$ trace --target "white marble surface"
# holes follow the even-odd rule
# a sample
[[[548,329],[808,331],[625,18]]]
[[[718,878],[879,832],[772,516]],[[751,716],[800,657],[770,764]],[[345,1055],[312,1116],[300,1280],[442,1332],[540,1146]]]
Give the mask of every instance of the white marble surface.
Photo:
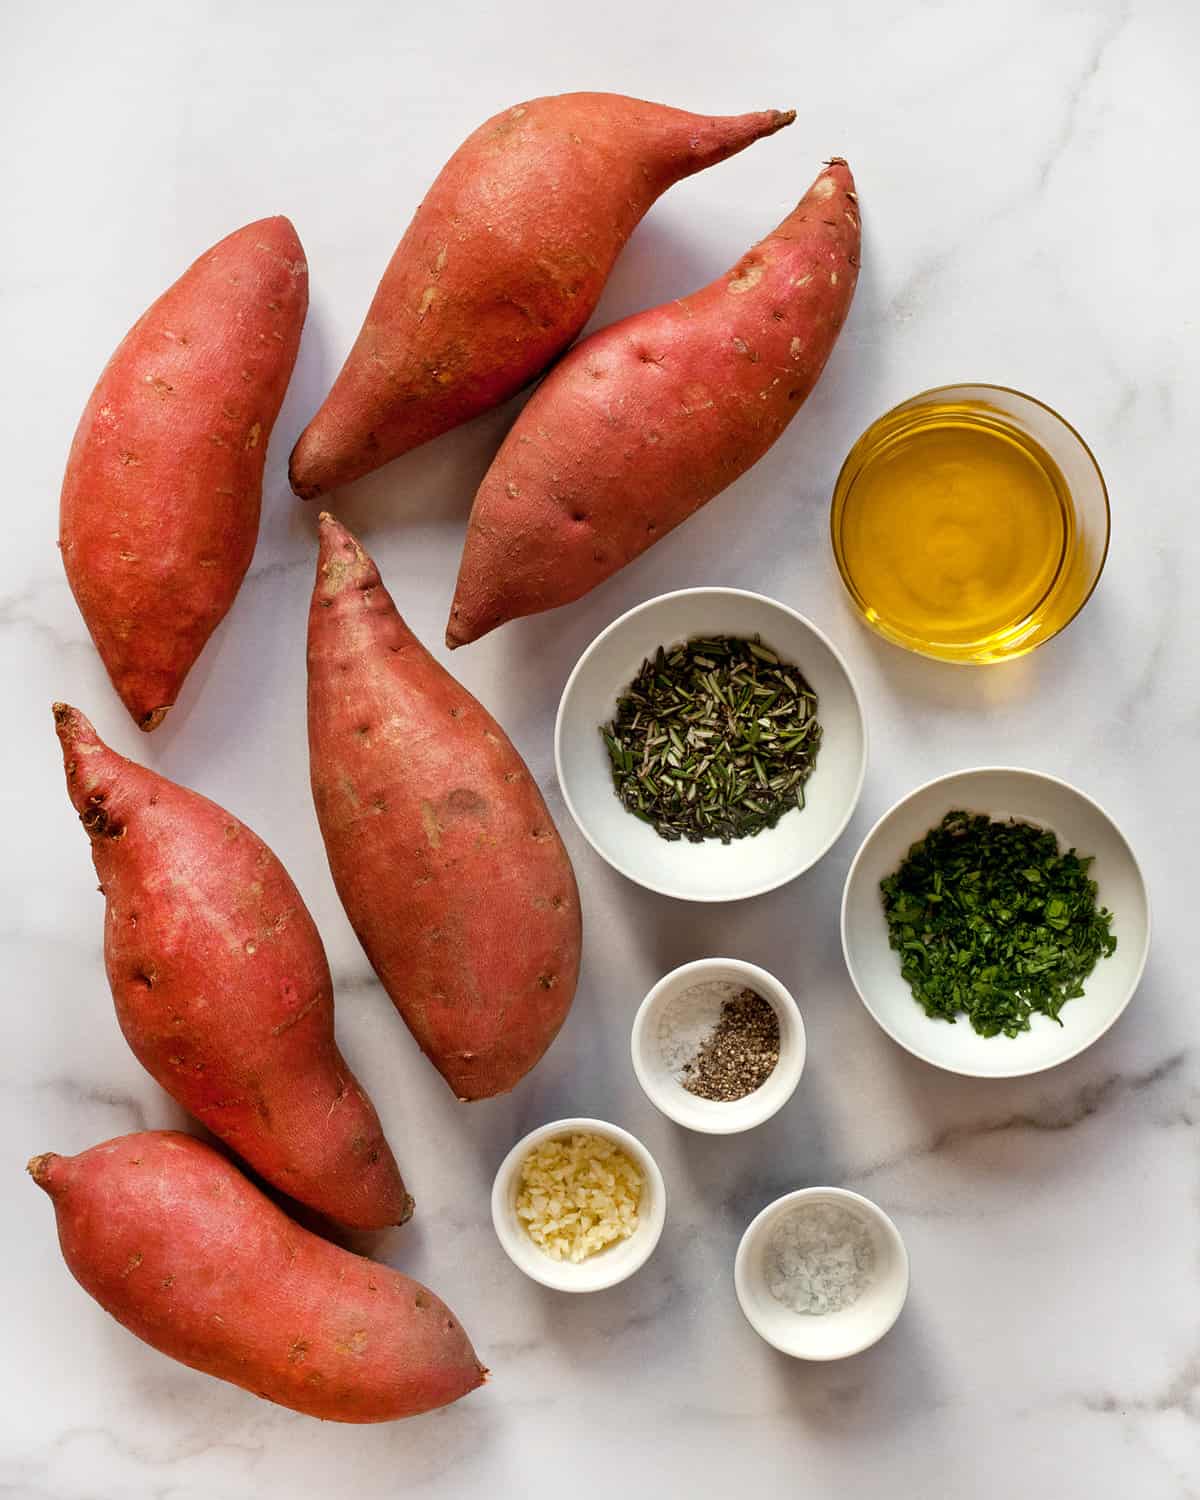
[[[740,1494],[1025,1500],[1079,1496],[1174,1500],[1200,1494],[1200,1025],[1196,1004],[1197,632],[1195,274],[1200,247],[1191,168],[1198,148],[1196,8],[1184,0],[1019,0],[1007,5],[761,0],[753,7],[609,0],[594,13],[567,5],[214,4],[9,7],[0,73],[7,233],[0,248],[0,399],[8,458],[0,631],[6,712],[2,929],[7,999],[1,1066],[6,1329],[0,1356],[0,1494],[31,1500],[209,1500],[213,1497]],[[863,275],[848,327],[818,390],[773,453],[703,514],[576,608],[512,627],[455,657],[454,667],[512,731],[558,811],[549,728],[565,673],[595,632],[635,600],[696,581],[751,586],[799,606],[831,633],[859,673],[873,730],[874,759],[854,824],[816,871],[766,899],[704,912],[643,894],[607,869],[563,820],[586,906],[586,972],[571,1020],[546,1061],[512,1097],[463,1110],[423,1062],[368,971],[329,882],[306,785],[302,652],[316,518],[286,491],[285,456],[355,332],[371,288],[420,194],[460,137],[492,111],[538,92],[603,87],[713,111],[796,105],[794,128],[672,191],[636,233],[603,298],[601,321],[707,282],[785,212],[829,153],[846,153],[857,174],[866,228]],[[101,911],[85,842],[67,803],[47,705],[58,696],[83,706],[117,745],[226,804],[262,832],[296,876],[326,939],[337,981],[340,1037],[378,1102],[421,1209],[376,1252],[431,1282],[455,1306],[495,1374],[489,1387],[442,1414],[372,1430],[316,1424],[169,1363],[105,1318],[59,1263],[49,1206],[21,1173],[27,1156],[181,1119],[122,1044],[101,969]],[[252,574],[163,731],[145,740],[123,718],[76,613],[55,552],[57,488],[74,423],[101,365],[130,322],[200,249],[243,221],[280,210],[293,217],[310,256],[314,299],[296,376],[271,449],[262,533]],[[995,759],[1047,769],[1080,783],[1113,811],[1143,856],[1157,910],[1157,942],[1137,1000],[1103,1042],[1056,1073],[987,1086],[938,1074],[898,1051],[866,1017],[843,972],[835,921],[841,883],[857,841],[890,801],[929,775]],[[867,637],[843,601],[826,542],[827,500],[839,460],[867,420],[914,389],[966,377],[1027,388],[1063,410],[1093,442],[1115,498],[1114,548],[1101,589],[1078,625],[1026,663],[973,675],[911,659]],[[811,1056],[799,1094],[779,1118],[745,1139],[691,1138],[658,1117],[637,1090],[626,1049],[635,1004],[667,967],[708,952],[741,955],[774,969],[801,999]],[[570,1301],[522,1280],[495,1245],[486,1204],[491,1173],[514,1137],[545,1118],[591,1112],[631,1127],[656,1151],[674,1197],[660,1252],[632,1284]],[[911,1302],[884,1344],[838,1367],[803,1367],[761,1345],[739,1314],[730,1279],[735,1242],[750,1217],[779,1191],[821,1181],[865,1190],[896,1216],[913,1256]],[[439,640],[470,495],[512,413],[503,410],[411,456],[338,497],[337,510],[366,537],[414,628]]]

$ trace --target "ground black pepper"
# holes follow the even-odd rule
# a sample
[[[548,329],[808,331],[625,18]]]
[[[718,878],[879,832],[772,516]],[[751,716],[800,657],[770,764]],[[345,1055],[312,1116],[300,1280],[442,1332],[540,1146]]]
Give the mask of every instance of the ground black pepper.
[[[771,1074],[779,1061],[780,1033],[778,1018],[771,1004],[751,988],[745,988],[722,1004],[719,1021],[692,1061],[684,1064],[680,1081],[687,1092],[709,1101],[732,1102],[742,1099],[760,1087]]]

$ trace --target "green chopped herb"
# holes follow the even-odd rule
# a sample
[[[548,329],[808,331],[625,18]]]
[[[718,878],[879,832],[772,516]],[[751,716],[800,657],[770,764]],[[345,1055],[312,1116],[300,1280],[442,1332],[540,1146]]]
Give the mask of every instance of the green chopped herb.
[[[815,693],[797,668],[760,641],[723,637],[696,639],[658,650],[619,699],[613,720],[600,728],[610,759],[616,794],[626,809],[648,822],[666,839],[698,842],[715,837],[725,844],[775,826],[786,811],[805,806],[804,784],[813,771],[821,736]]]
[[[1111,912],[1097,908],[1097,886],[1088,873],[1092,860],[1060,849],[1055,833],[1020,821],[992,821],[988,817],[955,810],[910,849],[898,871],[880,882],[891,947],[900,954],[902,975],[929,1016],[954,1022],[961,1011],[980,1035],[1013,1037],[1029,1029],[1032,1013],[1044,1014],[1061,1024],[1060,1010],[1066,1001],[1084,995],[1084,982],[1100,958],[1112,955],[1118,942],[1110,930]]]

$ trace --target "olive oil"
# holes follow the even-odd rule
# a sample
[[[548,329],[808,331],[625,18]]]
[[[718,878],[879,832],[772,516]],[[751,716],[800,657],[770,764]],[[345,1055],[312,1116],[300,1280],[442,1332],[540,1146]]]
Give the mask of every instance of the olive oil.
[[[898,643],[928,654],[959,661],[995,661],[1023,653],[1062,627],[1080,606],[1075,589],[1063,586],[1070,574],[1077,526],[1071,493],[1058,464],[1030,432],[989,401],[933,400],[891,412],[866,432],[846,462],[834,499],[834,543],[842,573],[868,623]]]

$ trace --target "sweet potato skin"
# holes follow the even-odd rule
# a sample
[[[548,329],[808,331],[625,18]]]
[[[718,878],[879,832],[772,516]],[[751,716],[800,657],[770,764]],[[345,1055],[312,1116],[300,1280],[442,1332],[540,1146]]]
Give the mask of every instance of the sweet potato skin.
[[[296,360],[307,304],[307,270],[301,245],[289,220],[278,217],[257,221],[233,233],[200,257],[140,318],[111,357],[83,413],[70,452],[60,502],[60,544],[68,580],[113,685],[140,728],[154,730],[173,704],[188,671],[236,596],[256,545],[266,447]]]
[[[308,642],[310,759],[313,795],[331,869],[343,906],[376,972],[421,1047],[460,1099],[480,1099],[510,1090],[543,1055],[568,1013],[578,978],[581,938],[580,902],[571,863],[535,781],[499,725],[427,652],[401,619],[373,563],[355,539],[329,515],[323,515]]]
[[[28,1171],[53,1200],[63,1258],[77,1281],[108,1313],[143,1341],[182,1363],[309,1416],[350,1423],[382,1422],[442,1407],[481,1385],[486,1376],[465,1333],[445,1305],[427,1288],[392,1269],[352,1254],[299,1227],[213,1149],[178,1131],[148,1131],[116,1138],[69,1158],[51,1153],[32,1159]]]
[[[861,228],[853,179],[845,161],[834,159],[791,214],[722,278],[690,296],[627,318],[583,340],[553,369],[525,406],[483,480],[474,502],[447,633],[450,647],[469,643],[509,620],[563,605],[581,596],[645,550],[751,467],[777,439],[816,383],[848,313],[858,274]]]
[[[613,94],[579,93],[534,99],[490,118],[456,151],[429,190],[384,274],[354,347],[325,402],[296,445],[289,468],[295,493],[310,499],[366,473],[506,399],[534,378],[581,330],[594,309],[617,254],[654,200],[674,182],[726,157],[791,122],[795,112],[768,111],[736,117],[706,117]]]
[[[106,901],[105,961],[119,1024],[137,1058],[167,1092],[272,1184],[318,1212],[349,1227],[375,1229],[406,1221],[413,1208],[374,1108],[336,1046],[331,976],[319,935],[298,891],[278,859],[254,833],[216,804],[111,751],[79,711],[58,703],[54,709],[71,799],[90,838],[95,869]]]

